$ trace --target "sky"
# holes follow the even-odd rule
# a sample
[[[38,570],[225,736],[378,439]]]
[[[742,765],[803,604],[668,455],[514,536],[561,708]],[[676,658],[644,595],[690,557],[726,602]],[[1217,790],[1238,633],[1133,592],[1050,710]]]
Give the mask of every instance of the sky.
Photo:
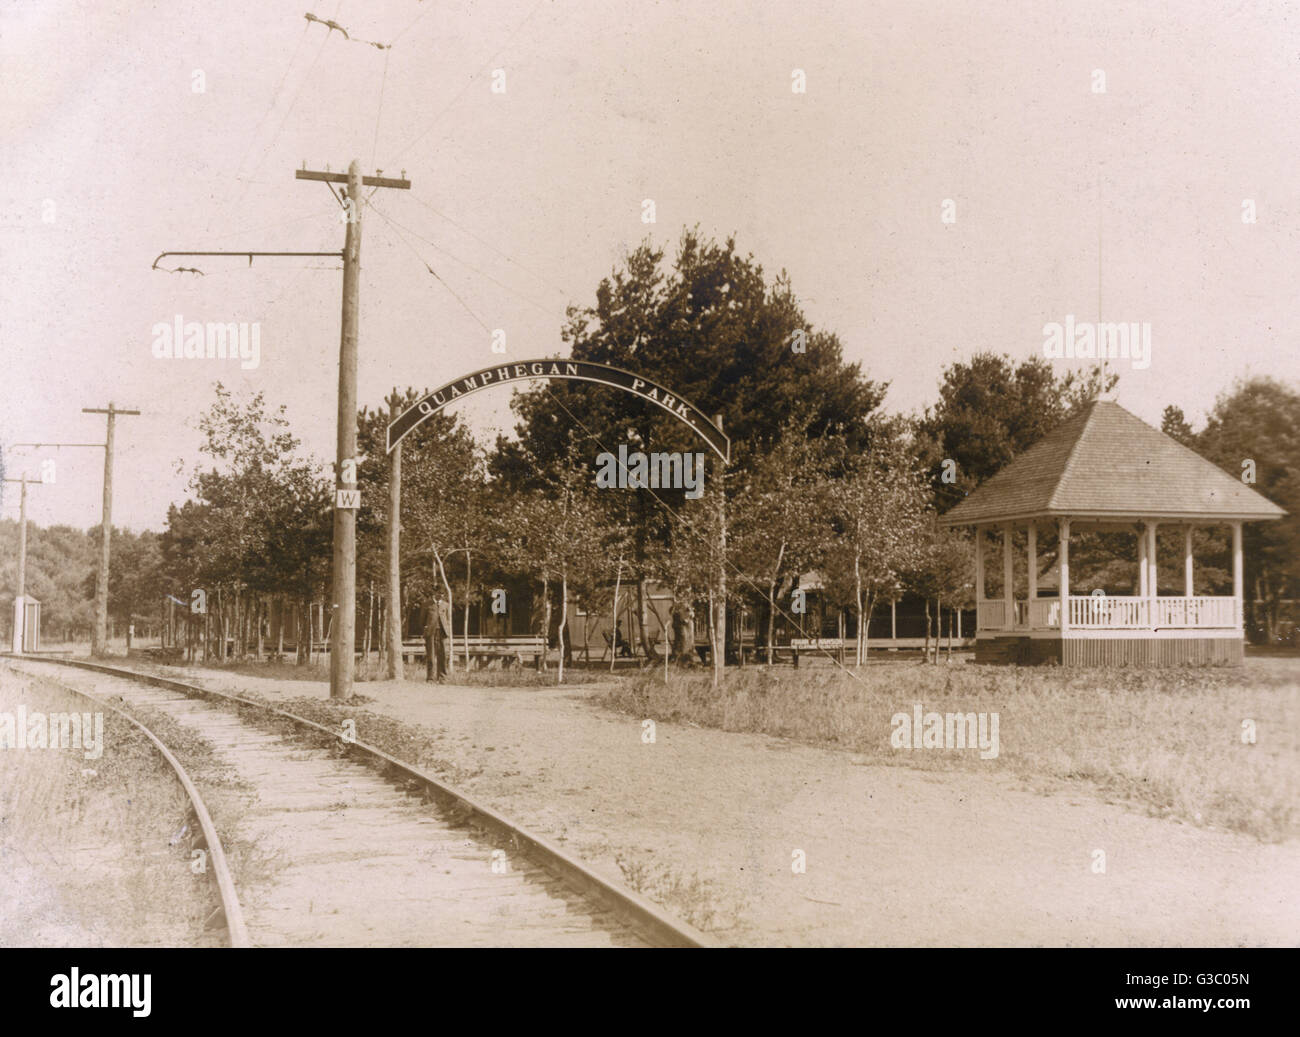
[[[601,2],[394,0],[228,0],[222,3],[0,2],[0,434],[9,478],[56,458],[56,482],[30,490],[29,520],[88,527],[99,522],[103,451],[8,449],[20,441],[102,442],[105,418],[80,411],[113,403],[143,412],[118,420],[113,523],[160,530],[199,458],[195,418],[212,403],[214,382],[282,404],[306,450],[333,458],[342,273],[337,259],[166,259],[203,275],[150,269],[163,250],[338,251],[343,240],[338,206],[325,184],[294,180],[297,167],[406,174],[411,191],[377,189],[363,215],[359,401],[376,407],[393,385],[433,387],[492,362],[491,330],[505,330],[508,359],[557,354],[567,304],[591,304],[598,281],[645,238],[672,250],[685,225],[736,242],[773,276],[786,269],[812,326],[833,331],[869,377],[889,383],[886,410],[912,413],[934,403],[944,367],[989,348],[1018,359],[1043,354],[1044,325],[1067,318],[1149,323],[1151,366],[1116,361],[1119,403],[1156,426],[1166,404],[1181,405],[1195,427],[1236,379],[1261,374],[1299,383],[1296,159],[1300,149],[1300,12],[1284,3],[1030,2]],[[260,364],[153,356],[154,325],[183,320],[259,324]],[[513,425],[507,391],[480,393],[458,406],[485,441]],[[17,517],[18,493],[9,485],[2,515]]]

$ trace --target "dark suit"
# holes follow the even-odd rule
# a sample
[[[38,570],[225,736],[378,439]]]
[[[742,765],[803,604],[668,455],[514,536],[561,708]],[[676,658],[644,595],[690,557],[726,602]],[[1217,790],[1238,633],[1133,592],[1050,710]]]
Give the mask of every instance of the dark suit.
[[[446,601],[438,600],[433,606],[426,608],[425,643],[426,681],[441,681],[448,673],[448,660],[451,636],[450,607]]]

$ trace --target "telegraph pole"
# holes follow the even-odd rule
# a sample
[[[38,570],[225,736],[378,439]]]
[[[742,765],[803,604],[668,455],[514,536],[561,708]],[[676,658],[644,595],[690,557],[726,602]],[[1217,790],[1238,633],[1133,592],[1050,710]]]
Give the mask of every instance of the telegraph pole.
[[[12,647],[15,654],[21,653],[24,640],[26,620],[26,611],[25,602],[19,601],[25,597],[27,526],[26,512],[27,484],[40,482],[42,480],[29,480],[25,474],[19,479],[5,479],[4,482],[21,483],[20,500],[20,521],[16,601]]]
[[[112,473],[115,429],[115,418],[119,415],[139,415],[141,411],[118,409],[111,400],[106,409],[94,408],[83,408],[82,413],[98,413],[107,415],[107,429],[105,445],[100,553],[100,561],[96,584],[95,623],[92,639],[92,656],[101,656],[107,653],[107,608],[110,553],[112,497]]]
[[[17,597],[25,597],[27,530],[26,508],[28,479],[25,474],[20,480],[4,480],[8,482],[21,482],[20,501],[20,518],[19,549],[17,579]]]
[[[360,494],[356,487],[357,360],[361,229],[363,202],[361,186],[409,189],[409,180],[361,176],[359,161],[353,159],[346,174],[304,170],[295,171],[295,179],[347,184],[341,201],[346,227],[343,255],[343,288],[339,366],[336,459],[336,496],[333,529],[333,602],[335,613],[332,629],[330,676],[330,699],[349,699],[353,693],[355,622],[356,511],[360,505]]]

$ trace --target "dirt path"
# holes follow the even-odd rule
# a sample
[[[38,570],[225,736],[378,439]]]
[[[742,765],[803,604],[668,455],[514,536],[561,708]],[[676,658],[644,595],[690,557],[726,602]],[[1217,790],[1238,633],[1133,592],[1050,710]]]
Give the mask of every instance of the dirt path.
[[[574,852],[612,877],[625,880],[725,941],[753,945],[1025,945],[1112,946],[1295,945],[1300,943],[1300,843],[1273,845],[1148,817],[1079,792],[1038,795],[1008,778],[863,765],[854,754],[817,749],[770,737],[658,724],[655,744],[642,744],[640,722],[593,706],[591,689],[486,689],[408,682],[359,684],[358,690],[379,700],[366,708],[437,731],[441,767],[465,788]],[[249,690],[273,698],[328,695],[324,684],[222,676],[196,670],[187,675],[214,687]],[[791,871],[796,849],[806,854],[806,874]],[[1097,850],[1105,852],[1105,874],[1093,873]]]
[[[642,943],[609,916],[596,912],[555,878],[523,859],[506,857],[494,871],[493,849],[442,820],[433,806],[401,792],[361,764],[266,733],[213,706],[177,694],[102,675],[59,668],[58,680],[100,697],[115,696],[165,712],[203,738],[255,790],[234,832],[223,832],[223,842],[251,843],[263,865],[237,883],[250,934],[258,946],[628,946]],[[41,664],[15,663],[14,667],[42,673]]]

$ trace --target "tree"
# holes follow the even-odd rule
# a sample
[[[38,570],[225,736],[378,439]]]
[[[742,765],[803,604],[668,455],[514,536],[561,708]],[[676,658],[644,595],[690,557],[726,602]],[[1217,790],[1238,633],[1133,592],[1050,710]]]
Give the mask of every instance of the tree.
[[[768,664],[772,662],[778,589],[788,580],[813,567],[823,552],[823,524],[818,521],[816,501],[824,495],[827,461],[825,443],[792,434],[783,436],[770,452],[762,455],[744,471],[730,508],[734,516],[729,532],[728,555],[734,572],[738,573],[740,598],[748,598],[760,606],[764,621]]]
[[[857,619],[855,662],[860,666],[865,659],[869,622],[880,597],[897,595],[902,590],[902,575],[919,567],[929,519],[929,496],[923,474],[904,442],[880,436],[874,449],[859,458],[845,458],[850,467],[846,477],[829,481],[825,504],[826,514],[832,529],[822,570],[827,590],[841,602],[850,596]]]
[[[1161,431],[1185,446],[1192,447],[1195,439],[1193,431],[1190,425],[1186,420],[1182,409],[1172,405],[1165,408],[1162,415]]]
[[[869,419],[884,397],[886,386],[866,379],[857,364],[844,363],[840,341],[833,333],[810,328],[784,272],[769,282],[753,256],[738,255],[733,238],[719,244],[687,229],[668,268],[663,251],[643,243],[599,284],[592,307],[571,307],[562,336],[574,358],[631,369],[667,386],[710,414],[720,414],[733,445],[732,475],[737,475],[790,434],[802,439],[841,435],[857,450],[867,446]],[[653,403],[586,383],[558,381],[515,396],[517,442],[499,440],[490,464],[493,475],[503,481],[535,485],[550,465],[568,454],[570,429],[578,428],[590,450],[615,452],[621,443],[633,451],[697,451],[701,444],[692,432]],[[690,508],[682,490],[620,490],[626,506],[620,521],[632,534],[630,573],[637,580],[643,648],[647,655],[647,580],[676,583],[683,593],[707,594],[707,581],[685,578],[685,566],[708,563],[706,545],[680,539],[699,537],[704,519],[692,520],[693,533],[680,518]],[[695,604],[680,597],[675,606],[678,655],[685,654],[683,632]]]
[[[173,570],[179,565],[186,580],[204,590],[215,625],[218,658],[225,660],[227,640],[233,634],[237,655],[243,656],[251,632],[260,631],[266,594],[304,563],[309,576],[315,567],[300,557],[297,547],[313,543],[321,478],[316,467],[297,458],[298,440],[290,431],[284,407],[270,408],[261,392],[239,400],[218,381],[215,402],[198,419],[203,459],[192,466],[189,487],[197,499],[169,512],[169,535],[164,537],[163,552]],[[304,524],[284,527],[290,521]]]
[[[932,600],[936,605],[936,615],[939,625],[935,630],[934,661],[938,663],[939,639],[942,633],[942,610],[945,605],[955,609],[968,607],[974,603],[974,585],[971,577],[974,569],[974,556],[972,540],[964,531],[949,529],[938,525],[937,516],[930,513],[910,566],[902,575],[902,585],[922,598],[925,603],[926,633],[926,651],[928,655],[932,628],[930,606]]]
[[[395,601],[389,601],[388,584],[387,530],[389,506],[390,456],[387,450],[386,428],[392,419],[390,407],[374,409],[363,408],[358,415],[358,485],[365,505],[358,517],[358,572],[367,583],[380,588],[381,631],[396,624],[396,640],[400,642],[404,616],[402,587],[414,588],[413,600],[432,608],[443,585],[450,596],[445,569],[439,570],[431,542],[419,540],[421,530],[417,525],[410,530],[412,539],[403,538],[400,544],[404,569],[399,566],[399,589]],[[460,469],[461,459],[476,454],[474,439],[459,417],[437,411],[406,436],[401,446],[403,476],[399,481],[403,501],[439,485],[439,471],[450,465],[453,472]],[[404,391],[395,389],[386,402],[403,412],[427,396],[429,391],[407,387]],[[440,508],[440,497],[433,501],[417,502],[416,512],[421,520],[431,520],[429,508]],[[388,670],[390,676],[401,676],[401,656],[394,647]],[[381,639],[381,659],[392,638]],[[402,512],[411,514],[405,505]]]
[[[982,351],[966,362],[957,362],[945,370],[938,402],[915,423],[930,470],[930,482],[938,509],[945,512],[1017,456],[1056,427],[1072,410],[1098,395],[1100,384],[1100,367],[1089,372],[1071,371],[1058,378],[1045,358],[1033,357],[1016,364],[1010,356]],[[1107,380],[1107,392],[1118,382],[1118,375],[1111,373]]]
[[[1238,382],[1231,390],[1219,396],[1204,429],[1194,440],[1196,449],[1238,479],[1253,473],[1255,489],[1288,512],[1282,520],[1245,524],[1243,539],[1247,615],[1263,627],[1263,635],[1271,642],[1277,635],[1282,600],[1300,595],[1300,394],[1272,378],[1259,377]],[[1263,603],[1263,616],[1255,616],[1254,599]]]
[[[430,607],[442,588],[450,605],[454,605],[453,576],[463,585],[463,635],[468,638],[470,605],[474,597],[473,577],[476,553],[489,550],[494,539],[489,528],[493,516],[485,483],[486,471],[483,453],[464,424],[452,419],[403,440],[402,528],[409,533],[403,555],[414,560],[404,568],[413,599]],[[428,559],[428,570],[421,559]],[[466,666],[469,661],[466,641]]]

